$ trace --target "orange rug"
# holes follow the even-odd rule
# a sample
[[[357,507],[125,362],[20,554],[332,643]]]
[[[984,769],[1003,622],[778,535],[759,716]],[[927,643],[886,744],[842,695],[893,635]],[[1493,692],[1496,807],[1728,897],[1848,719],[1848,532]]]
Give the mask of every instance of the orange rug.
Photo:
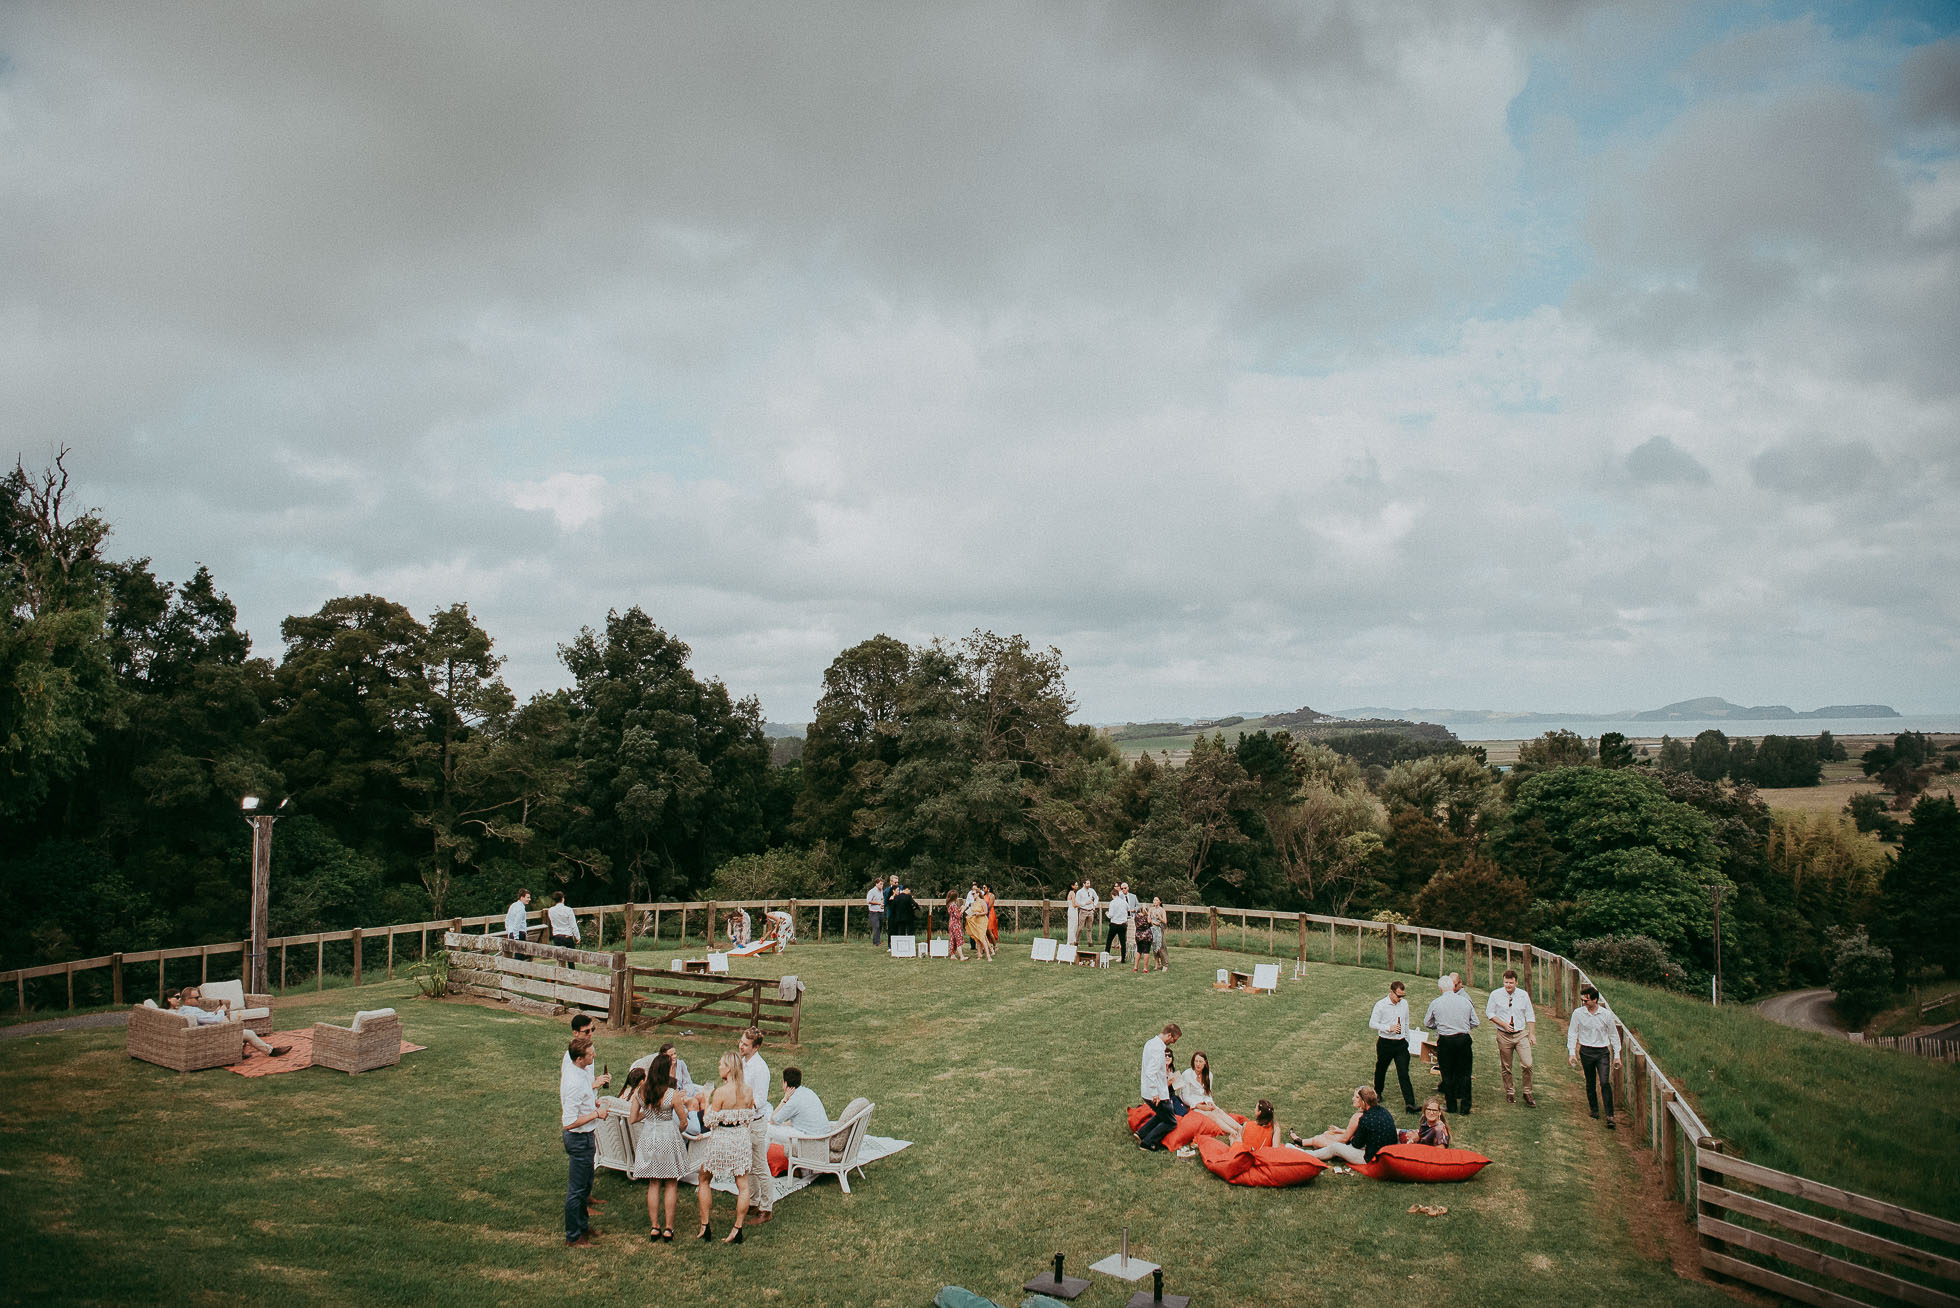
[[[309,1030],[274,1032],[262,1037],[274,1047],[291,1046],[285,1055],[274,1057],[257,1052],[248,1045],[246,1058],[226,1069],[242,1076],[257,1077],[295,1071],[312,1066],[313,1033]],[[400,1044],[402,1054],[420,1051],[427,1048],[404,1041]]]

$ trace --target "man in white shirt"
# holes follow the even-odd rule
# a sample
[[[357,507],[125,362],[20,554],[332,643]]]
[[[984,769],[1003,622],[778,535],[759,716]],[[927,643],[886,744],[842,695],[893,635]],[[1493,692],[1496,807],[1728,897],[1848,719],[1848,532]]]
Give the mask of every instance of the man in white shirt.
[[[1600,1096],[1604,1098],[1605,1124],[1608,1130],[1616,1129],[1611,1072],[1620,1068],[1622,1046],[1617,1020],[1610,1009],[1602,1004],[1597,988],[1588,983],[1579,990],[1585,1006],[1573,1012],[1568,1028],[1568,1062],[1572,1067],[1584,1067],[1590,1115],[1596,1120],[1600,1117]]]
[[[565,903],[564,891],[553,891],[553,903],[547,913],[552,944],[570,948],[578,948],[581,942],[580,931],[574,910]]]
[[[1535,1041],[1535,1010],[1529,993],[1518,988],[1518,971],[1508,968],[1503,974],[1503,988],[1490,993],[1484,1016],[1494,1024],[1506,1103],[1515,1103],[1513,1075],[1514,1056],[1521,1065],[1524,1103],[1535,1108],[1532,1090],[1532,1072]]]
[[[1089,938],[1092,943],[1095,924],[1095,914],[1100,902],[1100,898],[1089,878],[1085,877],[1080,888],[1076,893],[1075,900],[1080,928],[1089,933]]]
[[[773,1217],[773,1186],[767,1159],[769,1128],[773,1110],[769,1098],[771,1072],[760,1051],[764,1036],[759,1028],[750,1026],[738,1041],[738,1054],[742,1057],[744,1082],[759,1112],[751,1125],[751,1183],[757,1206],[747,1219],[751,1225],[765,1223]]]
[[[1437,1061],[1441,1074],[1441,1087],[1449,1114],[1471,1114],[1471,1083],[1474,1052],[1470,1032],[1480,1023],[1475,1007],[1455,973],[1439,979],[1440,995],[1429,1005],[1423,1026],[1437,1033]]]
[[[772,1123],[780,1134],[822,1135],[828,1131],[830,1122],[823,1104],[814,1091],[803,1085],[801,1070],[796,1067],[787,1067],[782,1076],[785,1091],[782,1100],[772,1115]]]
[[[566,1245],[578,1247],[590,1246],[592,1238],[589,1210],[597,1146],[592,1133],[597,1122],[608,1116],[608,1110],[596,1102],[596,1086],[610,1083],[608,1077],[593,1078],[594,1051],[590,1039],[576,1036],[568,1045],[566,1060],[561,1066],[561,1123],[563,1143],[568,1157],[568,1186],[565,1203]]]
[[[515,940],[526,940],[528,921],[528,908],[531,898],[531,894],[528,889],[520,889],[516,897],[507,909],[505,921],[505,935]]]
[[[871,943],[874,948],[879,946],[883,937],[885,913],[886,886],[882,876],[873,882],[866,895],[866,907],[870,922],[870,935]]]
[[[1108,928],[1105,950],[1114,954],[1119,965],[1127,956],[1125,950],[1125,933],[1131,910],[1123,884],[1119,882],[1113,890],[1107,914]]]
[[[1147,1151],[1164,1151],[1162,1140],[1176,1125],[1176,1117],[1173,1110],[1167,1066],[1169,1048],[1181,1037],[1181,1030],[1175,1022],[1165,1024],[1159,1035],[1150,1039],[1143,1048],[1140,1063],[1140,1089],[1143,1102],[1153,1110],[1153,1118],[1142,1125],[1137,1132],[1140,1149]]]
[[[1380,1099],[1387,1069],[1391,1064],[1395,1067],[1408,1114],[1418,1113],[1409,1073],[1409,1044],[1410,1016],[1404,983],[1397,980],[1390,983],[1387,995],[1377,1001],[1371,1013],[1370,1024],[1376,1035],[1376,1064],[1374,1082],[1377,1099]]]

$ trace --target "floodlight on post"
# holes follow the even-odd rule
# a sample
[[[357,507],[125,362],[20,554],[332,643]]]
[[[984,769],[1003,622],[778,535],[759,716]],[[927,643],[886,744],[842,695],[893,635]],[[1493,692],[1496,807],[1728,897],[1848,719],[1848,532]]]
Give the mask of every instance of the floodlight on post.
[[[247,795],[241,799],[241,809],[253,833],[251,868],[251,910],[246,968],[245,989],[251,993],[268,994],[269,889],[272,828],[278,819],[278,812],[261,813],[259,796]],[[287,801],[283,800],[277,808],[283,810]]]

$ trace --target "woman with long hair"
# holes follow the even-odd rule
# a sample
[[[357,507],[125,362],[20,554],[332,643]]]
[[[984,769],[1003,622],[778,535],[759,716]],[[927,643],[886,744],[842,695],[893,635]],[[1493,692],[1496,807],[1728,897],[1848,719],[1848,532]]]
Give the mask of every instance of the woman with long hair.
[[[1194,1111],[1201,1112],[1222,1127],[1230,1142],[1237,1143],[1243,1134],[1245,1127],[1218,1106],[1213,1096],[1212,1072],[1207,1053],[1199,1049],[1192,1054],[1188,1066],[1177,1073],[1174,1089],[1176,1095]]]
[[[987,936],[989,944],[989,958],[993,957],[997,949],[999,938],[999,927],[996,896],[990,885],[983,883],[981,889],[987,908]]]
[[[946,895],[944,905],[948,921],[948,931],[951,955],[961,961],[966,961],[965,943],[964,914],[962,906],[954,891],[949,889]]]
[[[1161,971],[1168,971],[1167,928],[1168,920],[1168,913],[1162,902],[1161,897],[1154,897],[1148,913],[1151,926],[1151,951]]]
[[[750,1202],[750,1166],[752,1151],[750,1124],[758,1113],[752,1094],[744,1085],[743,1060],[736,1051],[727,1051],[721,1056],[718,1069],[719,1083],[710,1095],[705,1117],[710,1130],[707,1153],[698,1174],[697,1187],[701,1225],[698,1240],[711,1240],[711,1176],[719,1173],[735,1177],[737,1188],[737,1205],[734,1229],[723,1243],[743,1243],[743,1228]]]
[[[673,1224],[680,1180],[698,1174],[698,1166],[690,1171],[687,1147],[681,1136],[681,1116],[688,1108],[681,1089],[675,1084],[672,1056],[658,1053],[647,1069],[632,1104],[629,1126],[647,1125],[636,1136],[632,1175],[650,1179],[647,1201],[650,1226],[649,1239],[671,1243],[674,1238]],[[664,1200],[664,1223],[660,1218]]]
[[[977,956],[984,959],[992,957],[993,949],[988,937],[987,918],[987,903],[977,881],[972,883],[964,904],[967,934],[974,940]]]

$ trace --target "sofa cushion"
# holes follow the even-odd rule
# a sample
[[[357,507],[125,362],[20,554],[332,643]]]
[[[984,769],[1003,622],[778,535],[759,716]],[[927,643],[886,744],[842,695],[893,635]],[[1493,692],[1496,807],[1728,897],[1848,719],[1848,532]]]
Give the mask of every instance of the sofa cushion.
[[[384,1018],[394,1018],[396,1014],[394,1008],[386,1008],[375,1010],[364,1010],[357,1012],[352,1022],[351,1029],[357,1032],[363,1030],[367,1022]]]
[[[867,1098],[857,1097],[850,1101],[839,1118],[838,1123],[848,1120],[871,1103]],[[829,1142],[829,1160],[834,1163],[842,1161],[845,1141],[845,1137],[840,1135]]]
[[[232,980],[216,982],[206,982],[198,988],[205,1001],[229,1000],[234,1010],[243,1009],[245,1005],[245,995],[242,981]]]
[[[233,1015],[242,1021],[249,1022],[267,1018],[271,1015],[269,1008],[260,1007],[240,1010],[236,1010]]]

